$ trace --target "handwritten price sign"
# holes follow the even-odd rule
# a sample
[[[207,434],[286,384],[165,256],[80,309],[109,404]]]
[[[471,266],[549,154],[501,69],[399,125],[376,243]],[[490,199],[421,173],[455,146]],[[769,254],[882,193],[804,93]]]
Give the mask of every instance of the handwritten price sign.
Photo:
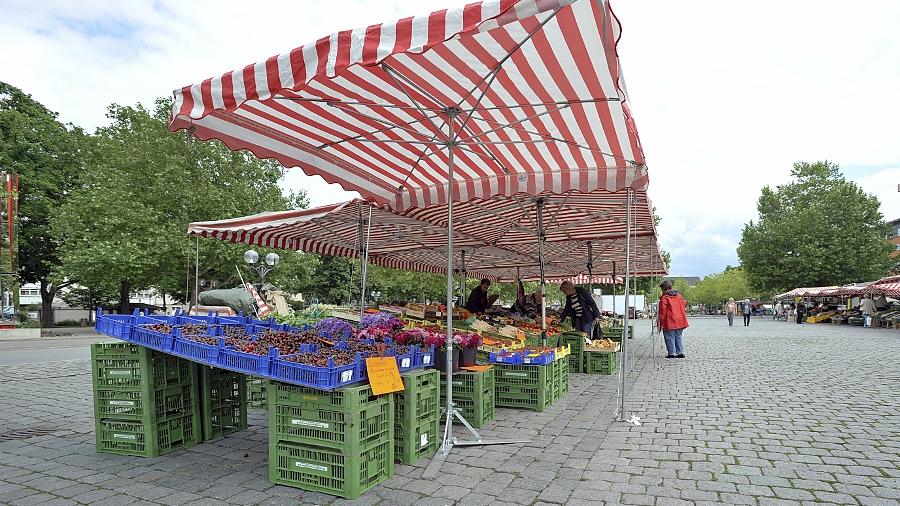
[[[380,395],[404,390],[404,386],[395,357],[371,357],[366,359],[366,366],[372,390],[375,395]]]

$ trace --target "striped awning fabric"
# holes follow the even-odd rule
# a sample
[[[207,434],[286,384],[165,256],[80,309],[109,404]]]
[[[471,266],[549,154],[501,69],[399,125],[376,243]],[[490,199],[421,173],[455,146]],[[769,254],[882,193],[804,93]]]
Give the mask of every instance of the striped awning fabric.
[[[455,206],[457,225],[454,230],[454,260],[457,270],[465,269],[471,276],[512,281],[518,273],[525,280],[539,279],[540,274],[538,258],[537,229],[533,211],[534,203],[514,197],[498,197],[485,202],[473,201]],[[193,223],[188,227],[188,234],[259,246],[357,258],[364,240],[360,235],[360,224],[366,225],[370,204],[358,200],[304,210],[267,213],[221,221]],[[546,240],[544,248],[545,276],[552,279],[573,277],[586,272],[590,242],[595,273],[612,273],[614,261],[619,273],[625,269],[625,233],[615,233],[614,226],[624,205],[623,194],[618,195],[618,204],[607,192],[597,192],[604,202],[593,205],[585,204],[575,213],[567,207],[585,196],[555,197],[544,202]],[[369,260],[376,265],[424,272],[445,273],[447,262],[446,210],[429,208],[398,213],[386,207],[371,206],[372,213],[369,246]],[[633,206],[634,221],[632,253],[633,273],[637,275],[657,275],[665,272],[655,235],[651,206],[644,195],[638,194]]]
[[[462,202],[498,196],[560,194],[572,191],[647,189],[648,174],[635,123],[630,112],[616,46],[620,36],[620,25],[606,0],[489,0],[459,8],[333,34],[296,49],[174,91],[171,130],[187,129],[201,139],[218,139],[233,150],[246,149],[261,158],[270,158],[360,193],[366,200],[401,210],[447,203],[449,147],[454,146],[453,200]]]
[[[884,295],[893,298],[900,298],[900,281],[896,281],[892,282],[879,282],[871,285],[864,289],[862,293],[876,295]]]

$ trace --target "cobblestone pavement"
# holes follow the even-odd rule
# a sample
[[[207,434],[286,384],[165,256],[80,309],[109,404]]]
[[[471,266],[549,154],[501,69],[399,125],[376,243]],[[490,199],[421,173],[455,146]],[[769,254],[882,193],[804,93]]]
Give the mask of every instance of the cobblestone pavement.
[[[638,322],[629,411],[641,417],[641,427],[615,421],[616,377],[573,375],[571,393],[543,413],[498,408],[496,420],[481,432],[487,438],[530,438],[527,444],[457,449],[449,456],[437,481],[421,479],[427,460],[415,466],[398,465],[395,477],[360,497],[358,504],[486,505],[491,504],[758,504],[899,504],[900,492],[900,332],[827,325],[802,325],[755,319],[750,327],[729,327],[720,319],[695,319],[685,336],[688,359],[652,359],[648,322]],[[90,373],[86,360],[0,367],[0,504],[345,504],[329,496],[273,485],[267,482],[267,431],[264,411],[251,411],[249,430],[152,460],[95,454]],[[50,434],[14,440],[20,429],[46,429]]]

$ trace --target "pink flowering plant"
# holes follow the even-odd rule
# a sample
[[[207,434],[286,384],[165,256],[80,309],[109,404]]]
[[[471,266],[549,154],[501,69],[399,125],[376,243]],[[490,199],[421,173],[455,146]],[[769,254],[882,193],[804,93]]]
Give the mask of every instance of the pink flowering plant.
[[[483,341],[482,337],[476,333],[472,332],[458,332],[454,334],[454,344],[458,344],[460,347],[468,349],[476,349],[482,345]]]

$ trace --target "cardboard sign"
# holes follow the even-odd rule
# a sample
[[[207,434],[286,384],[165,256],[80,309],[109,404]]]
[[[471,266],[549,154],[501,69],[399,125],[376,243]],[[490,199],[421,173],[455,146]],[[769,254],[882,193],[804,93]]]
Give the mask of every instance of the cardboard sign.
[[[474,366],[469,366],[461,367],[461,369],[472,372],[483,372],[492,368],[492,365],[478,365]]]
[[[370,357],[366,359],[366,366],[372,390],[375,395],[380,395],[404,390],[404,386],[395,357]]]

